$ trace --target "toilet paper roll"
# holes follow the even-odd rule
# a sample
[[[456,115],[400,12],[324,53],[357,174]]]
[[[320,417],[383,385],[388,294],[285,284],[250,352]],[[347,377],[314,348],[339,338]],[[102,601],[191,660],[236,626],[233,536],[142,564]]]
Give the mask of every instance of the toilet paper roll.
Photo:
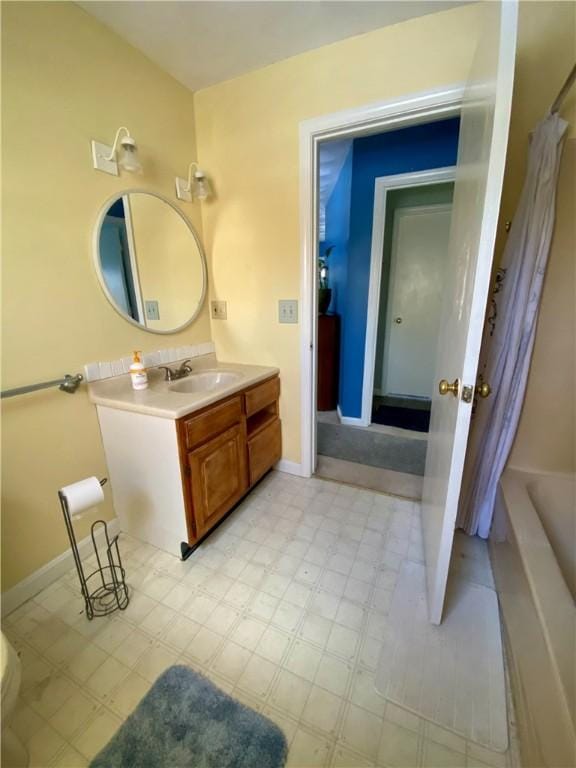
[[[104,501],[104,493],[99,481],[96,477],[91,477],[63,487],[59,490],[66,498],[69,511],[71,516],[76,516],[91,507],[98,505]]]

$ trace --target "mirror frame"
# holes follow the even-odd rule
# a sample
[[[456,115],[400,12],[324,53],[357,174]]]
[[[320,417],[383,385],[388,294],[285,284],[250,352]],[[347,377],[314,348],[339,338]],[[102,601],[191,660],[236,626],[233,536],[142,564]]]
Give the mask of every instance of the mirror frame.
[[[177,333],[185,329],[197,319],[205,303],[208,286],[208,273],[205,253],[203,245],[192,224],[181,210],[170,199],[159,193],[143,189],[132,188],[116,193],[107,199],[99,213],[94,226],[93,235],[93,264],[99,284],[108,302],[120,317],[142,331],[162,335],[168,335]],[[176,212],[187,226],[197,245],[201,261],[203,281],[203,286],[197,309],[186,322],[175,328],[168,330],[162,330],[146,327],[121,311],[115,302],[107,286],[101,269],[99,247],[101,228],[108,210],[113,203],[124,196],[137,193],[153,196],[167,204]]]

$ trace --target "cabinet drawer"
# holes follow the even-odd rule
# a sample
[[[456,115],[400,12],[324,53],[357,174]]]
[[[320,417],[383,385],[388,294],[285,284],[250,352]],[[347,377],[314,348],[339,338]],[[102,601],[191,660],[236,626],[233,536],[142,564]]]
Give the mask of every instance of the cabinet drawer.
[[[185,426],[186,443],[188,450],[220,434],[230,427],[240,422],[242,417],[241,398],[238,396],[219,405],[213,406],[207,411],[186,421]]]
[[[279,378],[275,377],[249,390],[245,394],[245,400],[246,414],[248,417],[270,404],[274,402],[279,398],[280,390],[280,385]]]
[[[280,419],[275,419],[272,423],[248,441],[248,456],[250,485],[252,485],[281,458],[281,424]]]

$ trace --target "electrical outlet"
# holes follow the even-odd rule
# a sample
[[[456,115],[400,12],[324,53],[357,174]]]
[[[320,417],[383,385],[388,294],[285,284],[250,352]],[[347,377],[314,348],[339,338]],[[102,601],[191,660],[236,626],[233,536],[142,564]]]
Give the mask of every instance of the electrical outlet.
[[[145,307],[146,319],[151,320],[160,320],[159,311],[159,305],[157,300],[145,300]]]
[[[298,323],[298,300],[279,300],[279,323]]]
[[[211,301],[211,315],[213,319],[227,320],[227,305],[226,301]]]

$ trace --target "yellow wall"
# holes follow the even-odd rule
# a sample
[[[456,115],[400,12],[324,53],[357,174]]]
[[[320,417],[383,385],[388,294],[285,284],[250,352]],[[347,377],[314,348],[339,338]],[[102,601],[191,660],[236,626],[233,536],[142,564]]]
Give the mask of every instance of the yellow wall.
[[[195,96],[72,3],[7,3],[3,5],[3,148],[4,162],[3,389],[80,370],[85,362],[120,357],[135,348],[150,350],[165,346],[168,339],[139,331],[119,318],[102,295],[91,265],[91,232],[98,211],[106,199],[130,187],[150,188],[173,198],[173,179],[195,155],[195,127],[200,161],[215,182],[217,199],[202,207],[204,238],[210,258],[211,296],[228,301],[228,320],[211,323],[220,359],[279,365],[283,383],[284,456],[291,461],[300,460],[300,395],[299,326],[277,324],[277,303],[279,298],[300,298],[298,125],[304,119],[463,80],[468,71],[482,10],[474,4],[406,22],[312,51],[199,92]],[[56,498],[57,487],[88,475],[106,472],[96,415],[84,392],[72,396],[50,391],[3,402],[3,589],[8,588],[64,550],[66,542]],[[528,130],[547,107],[573,61],[574,4],[568,3],[522,3],[514,106],[501,220],[511,217],[521,187]],[[139,143],[146,171],[142,178],[107,176],[91,169],[89,139],[110,141],[120,124],[127,124]],[[206,309],[192,327],[168,340],[170,346],[207,340],[211,333]],[[200,230],[199,205],[182,207]]]
[[[156,299],[159,309],[159,320],[147,320],[148,327],[160,330],[171,330],[179,327],[188,321],[197,308],[202,295],[204,275],[201,255],[193,235],[184,220],[164,201],[150,195],[132,193],[129,197],[130,214],[138,271],[139,283],[143,302]]]
[[[574,440],[575,428],[574,394],[576,390],[575,307],[575,263],[574,244],[576,240],[574,217],[575,206],[576,128],[576,87],[572,87],[560,113],[569,123],[560,176],[557,203],[557,218],[545,283],[527,391],[517,437],[508,464],[518,468],[565,472],[574,471],[576,461]],[[509,142],[497,247],[497,260],[501,253],[506,239],[504,223],[513,218],[524,180],[529,134],[537,122],[546,114],[574,63],[576,47],[576,4],[571,2],[523,2],[520,9],[519,36]]]
[[[505,240],[505,222],[512,219],[520,194],[525,174],[529,133],[540,119],[545,116],[573,65],[576,51],[576,3],[552,0],[539,1],[521,0],[520,6],[514,90],[505,176],[502,197],[497,253],[501,253]],[[573,87],[565,102],[562,113],[570,122],[566,136],[576,136],[576,87]]]
[[[284,458],[300,461],[300,386],[299,325],[278,325],[277,305],[280,298],[300,298],[299,183],[299,123],[305,119],[463,80],[470,65],[481,10],[476,4],[388,27],[303,54],[196,93],[195,97],[199,159],[214,179],[218,201],[203,207],[203,228],[207,249],[211,254],[211,297],[228,301],[228,321],[211,323],[217,351],[221,359],[277,365],[281,368]]]
[[[279,298],[300,298],[300,281],[298,126],[305,119],[344,109],[464,80],[473,54],[482,8],[475,4],[405,22],[312,51],[195,93],[197,135],[200,163],[211,171],[219,196],[215,204],[203,208],[204,237],[211,256],[211,297],[228,301],[228,321],[211,323],[218,353],[224,359],[269,363],[280,366],[283,386],[282,409],[285,459],[300,460],[300,387],[299,326],[277,324],[277,303]],[[535,123],[545,113],[574,61],[574,3],[552,2],[521,2],[515,91],[497,252],[502,251],[504,222],[512,217],[523,181],[527,135]],[[573,113],[574,97],[572,93],[566,110]]]
[[[165,337],[140,331],[118,317],[103,295],[92,266],[91,235],[98,212],[108,197],[130,187],[148,188],[173,198],[174,176],[184,174],[189,161],[195,157],[194,109],[191,93],[73,3],[4,3],[2,11],[3,163],[3,389],[80,371],[86,362],[119,358],[134,349],[150,350],[210,340],[210,329],[207,309],[190,328],[175,336]],[[84,390],[72,396],[50,390],[2,402],[3,493],[2,504],[3,590],[8,588],[65,550],[66,539],[56,494],[58,487],[90,475],[102,475],[106,472],[96,413]],[[106,175],[91,168],[90,140],[94,138],[110,144],[119,125],[127,125],[138,142],[146,172],[142,177]],[[183,209],[200,229],[198,206],[187,204]],[[113,514],[109,500],[104,511],[108,518]],[[86,524],[79,526],[80,535],[86,535]]]

